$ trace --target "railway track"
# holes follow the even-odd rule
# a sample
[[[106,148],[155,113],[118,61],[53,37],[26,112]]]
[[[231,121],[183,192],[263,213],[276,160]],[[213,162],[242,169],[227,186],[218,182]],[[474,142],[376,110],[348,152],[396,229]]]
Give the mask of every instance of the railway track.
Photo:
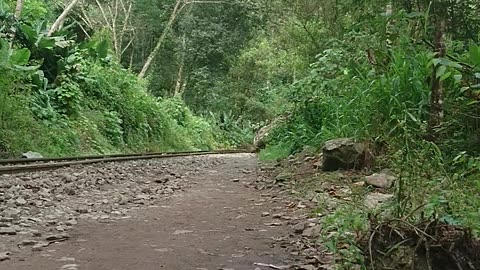
[[[21,172],[47,170],[76,165],[92,164],[106,162],[118,162],[136,160],[154,159],[176,157],[207,155],[219,154],[242,153],[247,153],[251,151],[241,149],[239,150],[229,150],[207,151],[195,151],[173,152],[159,152],[135,154],[94,155],[88,156],[65,157],[21,159],[0,159],[0,174],[9,174]]]

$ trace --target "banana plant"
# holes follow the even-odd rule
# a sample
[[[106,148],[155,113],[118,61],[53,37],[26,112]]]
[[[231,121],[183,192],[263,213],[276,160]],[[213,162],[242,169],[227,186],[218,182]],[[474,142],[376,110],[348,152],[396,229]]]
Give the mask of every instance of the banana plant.
[[[34,71],[38,70],[39,66],[34,66],[28,65],[30,59],[31,53],[28,48],[15,49],[11,48],[8,42],[4,39],[0,39],[0,69],[3,70],[26,71]]]

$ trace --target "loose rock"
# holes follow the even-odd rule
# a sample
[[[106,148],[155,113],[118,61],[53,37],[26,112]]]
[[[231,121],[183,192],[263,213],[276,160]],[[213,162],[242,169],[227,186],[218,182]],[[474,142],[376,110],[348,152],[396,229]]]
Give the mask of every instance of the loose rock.
[[[53,234],[55,235],[50,235],[45,238],[48,241],[63,241],[68,239],[70,237],[66,234]]]
[[[0,261],[2,261],[9,260],[10,258],[9,254],[10,256],[10,253],[8,252],[1,252],[0,255]]]
[[[322,149],[322,161],[323,159],[322,169],[326,171],[333,171],[341,169],[347,169],[360,168],[362,164],[362,159],[365,154],[365,146],[360,143],[356,143],[353,139],[349,138],[342,138],[338,139],[327,141]]]
[[[365,183],[368,185],[378,188],[388,188],[392,187],[393,184],[396,179],[395,176],[390,175],[382,172],[382,173],[375,174],[365,177]]]
[[[318,237],[320,235],[321,229],[321,225],[317,225],[306,229],[302,232],[302,236],[307,237]]]
[[[31,151],[29,151],[27,152],[22,154],[22,158],[32,159],[33,158],[43,158],[43,157],[40,153]]]
[[[17,233],[15,229],[11,227],[3,227],[5,228],[0,228],[0,235],[16,235]]]
[[[40,242],[36,244],[32,247],[32,251],[42,251],[44,247],[46,247],[51,243],[47,242]]]
[[[304,222],[300,223],[299,223],[295,225],[294,225],[293,229],[295,233],[300,234],[304,232],[302,231],[304,231],[306,227],[306,223]]]
[[[386,202],[394,197],[392,194],[386,194],[375,192],[367,195],[364,202],[365,206],[371,209],[377,208],[384,204]]]
[[[288,173],[284,172],[286,173],[281,173],[276,176],[275,179],[278,182],[282,182],[287,181],[293,178],[293,174],[292,173]]]

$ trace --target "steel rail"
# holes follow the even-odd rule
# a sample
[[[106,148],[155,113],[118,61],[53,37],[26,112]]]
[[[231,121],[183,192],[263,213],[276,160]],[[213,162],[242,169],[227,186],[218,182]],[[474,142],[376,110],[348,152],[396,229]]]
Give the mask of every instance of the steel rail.
[[[87,156],[59,158],[23,159],[29,163],[33,162],[35,164],[12,165],[6,165],[0,166],[0,174],[9,174],[21,172],[36,171],[54,169],[76,165],[81,165],[108,162],[117,162],[137,160],[155,159],[166,158],[192,156],[223,154],[238,153],[249,153],[252,151],[242,150],[221,150],[217,151],[203,151],[181,152],[168,152],[133,154],[115,155],[93,156]],[[40,163],[35,163],[36,162],[42,162]]]
[[[0,166],[3,165],[23,164],[43,162],[69,161],[79,160],[96,159],[109,158],[122,157],[145,156],[167,154],[188,153],[192,153],[192,151],[186,151],[182,152],[157,152],[145,153],[137,154],[139,153],[121,154],[115,154],[97,155],[75,156],[60,157],[42,158],[28,158],[6,159],[0,159]],[[195,151],[195,153],[206,152],[211,152],[209,151]]]

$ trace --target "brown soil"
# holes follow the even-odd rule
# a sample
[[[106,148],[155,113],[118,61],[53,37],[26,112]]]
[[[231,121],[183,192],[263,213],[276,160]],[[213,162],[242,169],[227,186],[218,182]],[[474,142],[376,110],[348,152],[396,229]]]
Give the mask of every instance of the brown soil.
[[[280,266],[292,264],[293,259],[287,250],[277,246],[275,239],[288,234],[288,228],[280,223],[275,223],[270,214],[266,217],[265,211],[271,212],[284,206],[266,199],[260,192],[248,188],[245,184],[256,180],[256,167],[257,161],[254,155],[239,154],[204,157],[211,159],[220,159],[218,166],[199,168],[202,173],[184,179],[190,187],[186,191],[176,193],[169,199],[161,201],[155,205],[129,211],[130,218],[114,221],[104,221],[80,220],[78,225],[69,232],[71,238],[67,241],[52,244],[41,251],[32,251],[27,248],[22,252],[13,253],[10,259],[0,263],[0,270],[47,270],[51,269],[114,270],[201,269],[215,270],[220,269],[271,269],[260,264],[269,264]]]

